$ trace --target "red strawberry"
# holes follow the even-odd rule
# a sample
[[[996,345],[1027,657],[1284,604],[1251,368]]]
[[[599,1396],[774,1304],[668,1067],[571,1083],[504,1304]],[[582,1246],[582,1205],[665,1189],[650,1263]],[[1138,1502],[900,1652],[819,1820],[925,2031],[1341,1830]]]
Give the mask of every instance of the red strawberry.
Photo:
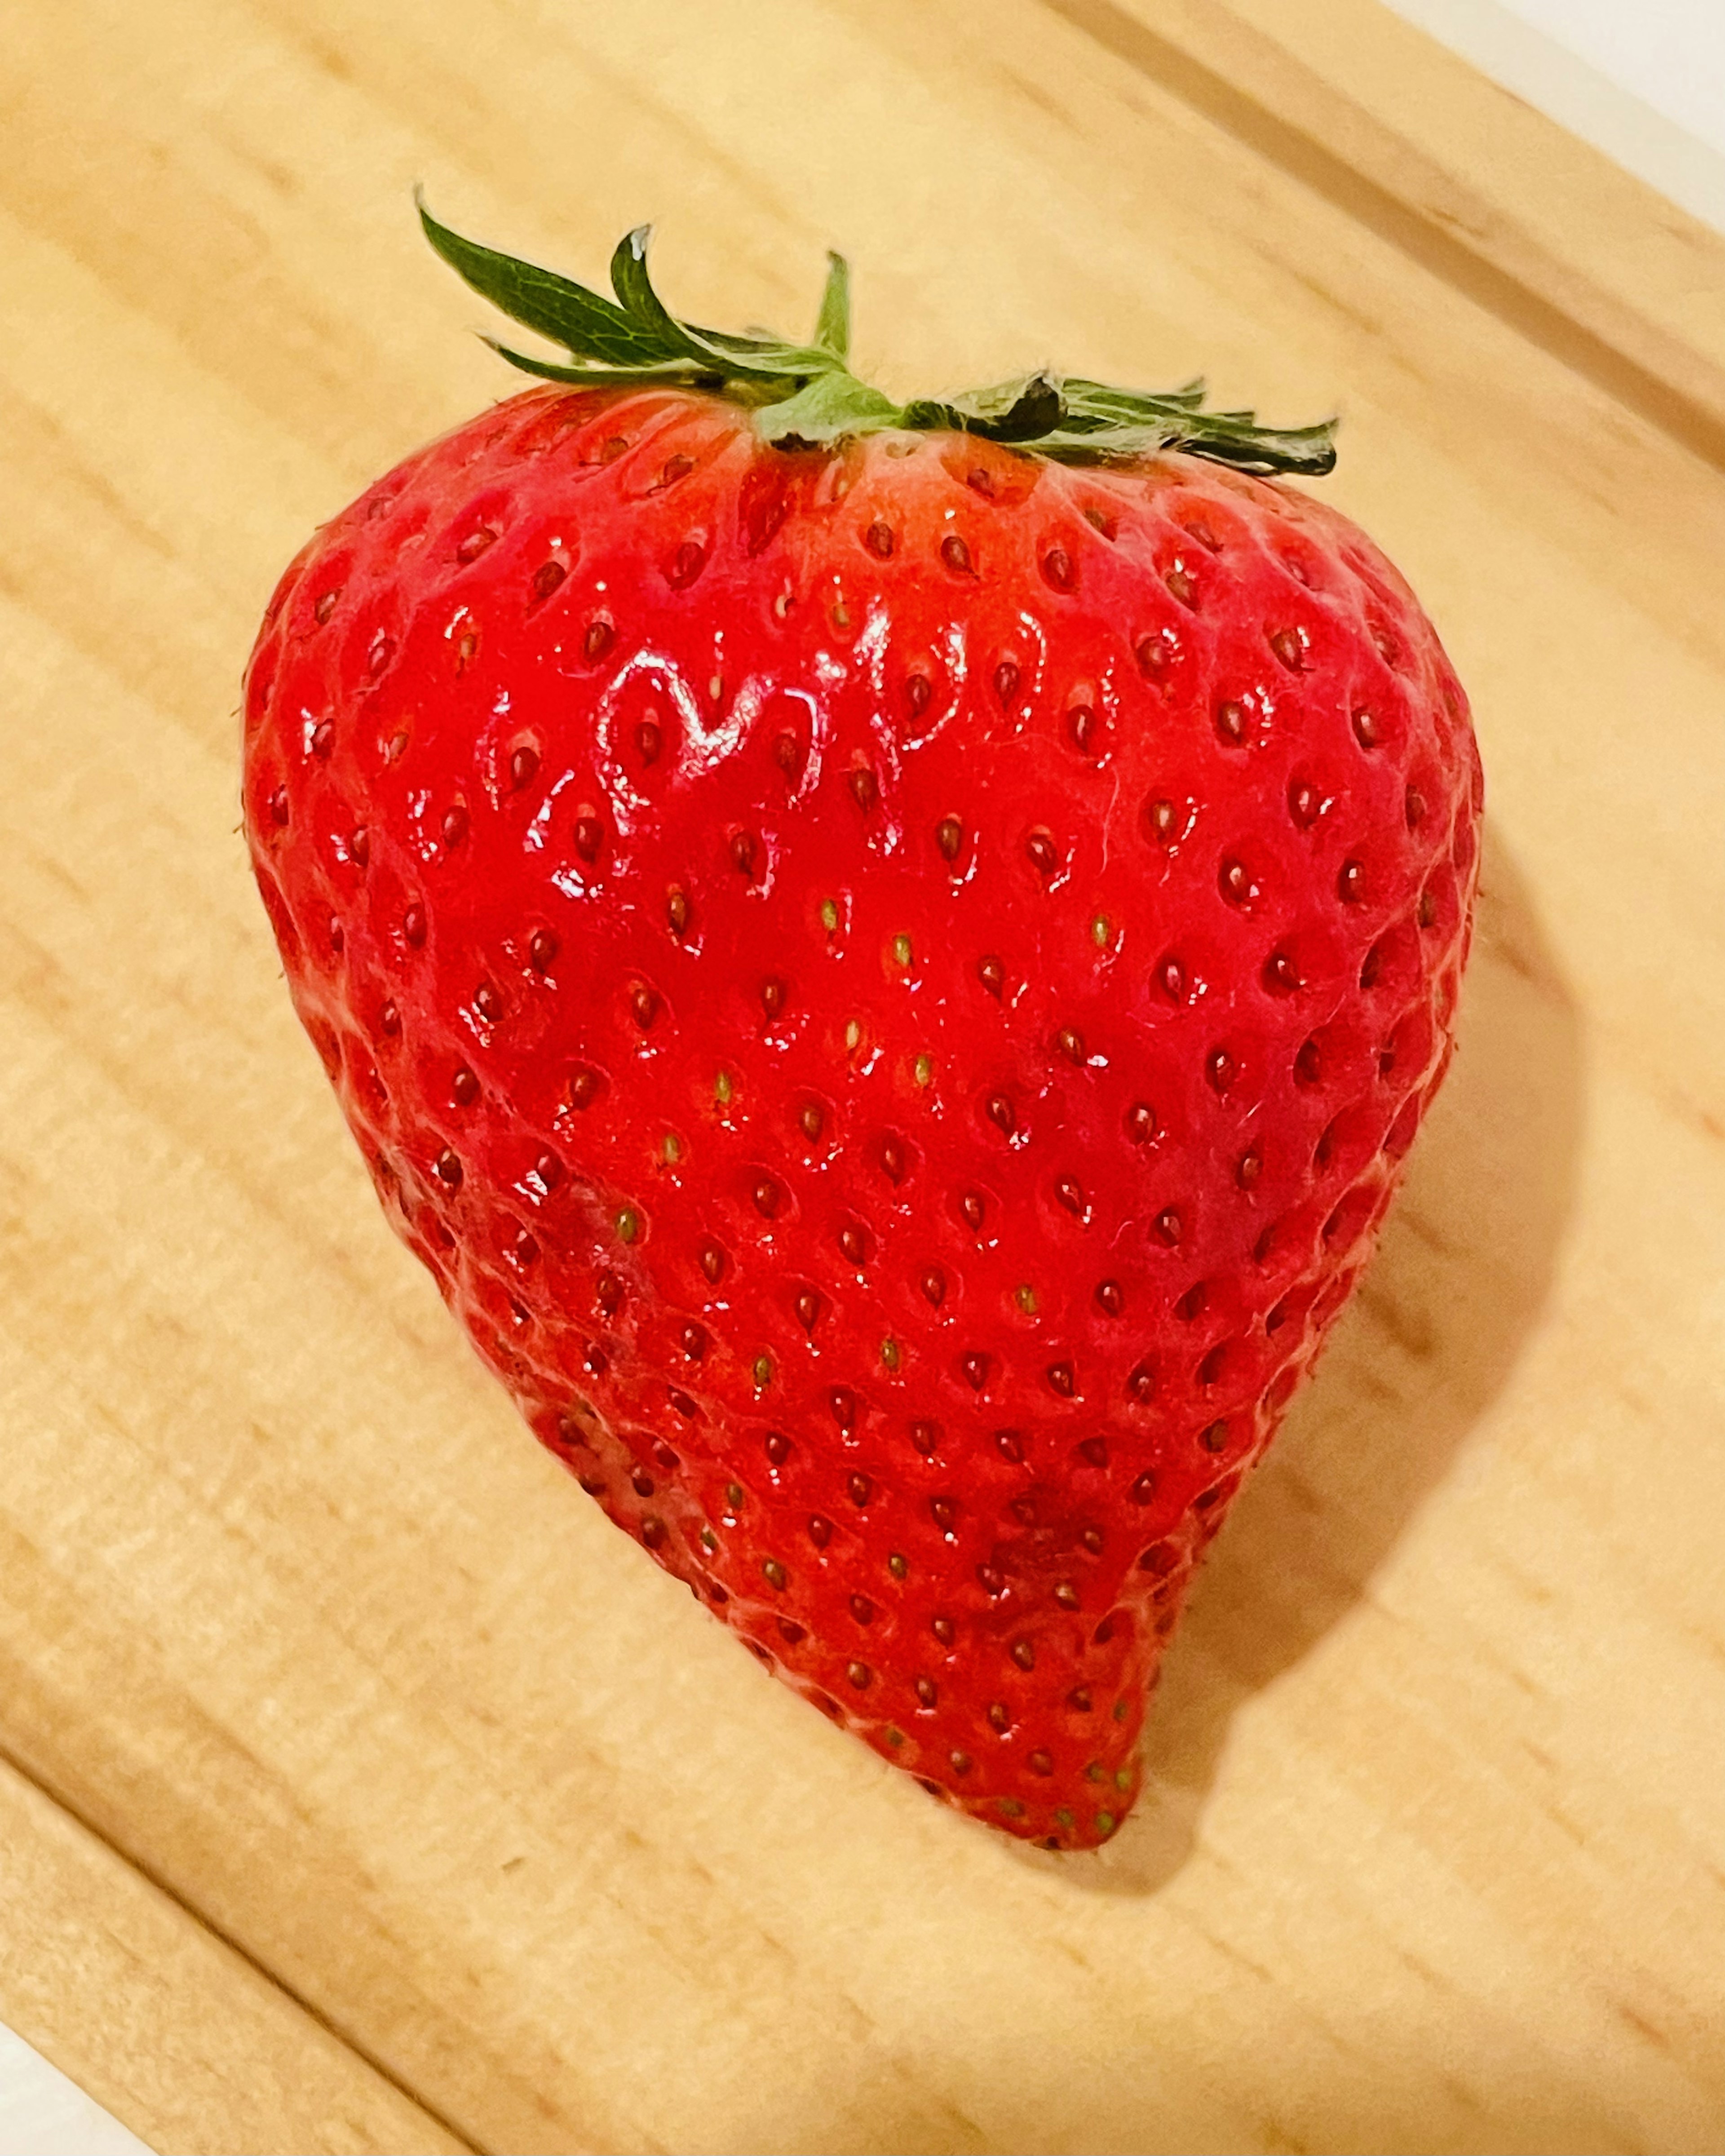
[[[247,679],[245,808],[254,862],[295,994],[390,1212],[537,1432],[613,1517],[802,1693],[976,1817],[1062,1847],[1104,1840],[1131,1804],[1145,1697],[1191,1573],[1355,1281],[1447,1057],[1475,879],[1481,778],[1464,699],[1433,631],[1399,574],[1346,519],[1254,471],[1327,469],[1326,430],[1276,435],[1240,416],[1045,377],[955,404],[896,408],[845,372],[842,264],[808,348],[689,330],[659,307],[634,235],[613,264],[618,305],[472,246],[426,220],[434,242],[474,284],[572,351],[558,376],[413,456],[316,535],[281,582]]]

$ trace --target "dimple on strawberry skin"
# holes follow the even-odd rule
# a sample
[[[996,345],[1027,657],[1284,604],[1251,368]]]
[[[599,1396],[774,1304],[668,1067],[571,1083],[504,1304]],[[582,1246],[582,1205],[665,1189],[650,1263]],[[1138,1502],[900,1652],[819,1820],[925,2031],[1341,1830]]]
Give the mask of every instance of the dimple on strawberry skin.
[[[722,335],[672,318],[647,279],[644,232],[619,247],[609,299],[463,240],[421,212],[432,243],[472,285],[568,356],[505,355],[546,380],[411,457],[316,533],[276,589],[245,682],[245,829],[293,995],[393,1219],[538,1435],[609,1515],[793,1688],[954,1805],[1007,1831],[1065,1849],[1106,1841],[1133,1803],[1144,1707],[1194,1568],[1349,1296],[1448,1060],[1476,878],[1481,780],[1464,694],[1404,581],[1355,526],[1279,475],[1328,470],[1330,434],[1206,412],[1198,383],[1160,398],[1043,374],[970,397],[896,406],[848,371],[848,275],[837,257],[809,344]]]

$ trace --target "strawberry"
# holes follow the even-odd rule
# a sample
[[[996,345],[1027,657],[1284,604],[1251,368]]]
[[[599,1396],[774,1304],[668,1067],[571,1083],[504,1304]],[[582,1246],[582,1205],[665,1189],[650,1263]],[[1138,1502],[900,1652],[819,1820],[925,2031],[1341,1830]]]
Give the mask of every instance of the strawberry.
[[[244,804],[251,851],[294,994],[391,1216],[543,1441],[611,1516],[802,1694],[973,1816],[1055,1846],[1096,1845],[1129,1809],[1145,1700],[1194,1568],[1349,1295],[1446,1062],[1475,886],[1481,776],[1464,697],[1433,630],[1399,573],[1348,520],[1271,475],[1329,468],[1327,429],[1279,433],[1203,408],[1199,385],[1160,398],[1044,376],[973,398],[896,408],[845,367],[845,271],[836,259],[813,344],[721,336],[672,319],[648,282],[642,233],[617,250],[614,302],[463,240],[426,217],[432,243],[477,289],[568,349],[567,364],[506,354],[547,381],[413,455],[315,536],[277,588],[247,674]]]

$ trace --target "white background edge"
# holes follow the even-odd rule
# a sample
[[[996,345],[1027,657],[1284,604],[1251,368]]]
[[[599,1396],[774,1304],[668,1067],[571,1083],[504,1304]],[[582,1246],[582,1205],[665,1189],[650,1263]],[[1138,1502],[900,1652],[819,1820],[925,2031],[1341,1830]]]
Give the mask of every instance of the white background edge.
[[[151,2156],[146,2146],[21,2038],[0,2025],[0,2156]]]
[[[1725,8],[1714,0],[1387,0],[1393,11],[1698,218],[1725,233]],[[1622,38],[1625,18],[1635,18],[1636,89],[1604,70]],[[1538,24],[1542,17],[1563,23],[1562,39]]]

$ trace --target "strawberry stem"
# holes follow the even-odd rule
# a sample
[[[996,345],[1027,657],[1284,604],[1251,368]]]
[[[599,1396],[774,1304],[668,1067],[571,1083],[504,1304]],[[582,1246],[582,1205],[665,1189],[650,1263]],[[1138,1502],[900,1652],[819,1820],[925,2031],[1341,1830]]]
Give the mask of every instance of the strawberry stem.
[[[470,286],[515,321],[565,350],[567,361],[546,360],[486,339],[509,364],[540,378],[592,385],[672,383],[711,389],[751,408],[763,439],[789,449],[888,429],[963,431],[1063,462],[1119,462],[1175,448],[1250,472],[1322,475],[1334,468],[1334,419],[1295,429],[1262,427],[1250,411],[1206,411],[1201,379],[1163,394],[1124,389],[1045,371],[945,399],[916,399],[901,405],[849,371],[850,272],[845,257],[832,253],[812,344],[798,346],[765,333],[737,334],[711,330],[674,317],[653,288],[646,262],[650,227],[637,227],[619,243],[610,262],[611,300],[548,270],[480,245],[441,225],[416,197],[422,227],[432,247]]]

